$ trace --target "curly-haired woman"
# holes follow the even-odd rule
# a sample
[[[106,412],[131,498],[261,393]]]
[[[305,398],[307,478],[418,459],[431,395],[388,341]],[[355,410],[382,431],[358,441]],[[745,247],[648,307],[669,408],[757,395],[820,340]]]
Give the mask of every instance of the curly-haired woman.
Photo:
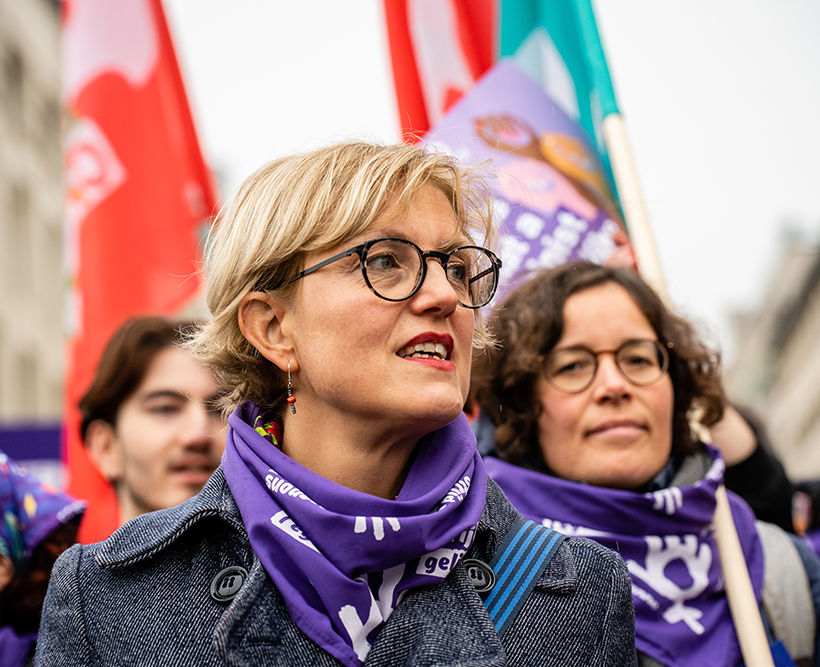
[[[539,273],[513,292],[489,319],[489,328],[501,345],[478,357],[474,365],[471,394],[482,410],[478,439],[491,441],[497,456],[486,458],[488,472],[523,515],[563,532],[590,537],[622,554],[630,570],[636,614],[636,642],[642,666],[738,665],[741,656],[725,593],[712,522],[717,487],[723,481],[725,464],[717,449],[698,440],[689,423],[695,413],[706,427],[721,420],[726,402],[720,379],[719,357],[701,342],[690,323],[674,314],[634,271],[579,262]],[[730,503],[756,594],[763,597],[765,614],[774,638],[785,639],[794,658],[810,659],[815,652],[816,615],[812,589],[817,590],[820,561],[775,525],[756,523],[751,509],[738,497],[730,493]],[[790,597],[785,581],[792,581],[799,596]],[[764,559],[772,543],[779,556]]]

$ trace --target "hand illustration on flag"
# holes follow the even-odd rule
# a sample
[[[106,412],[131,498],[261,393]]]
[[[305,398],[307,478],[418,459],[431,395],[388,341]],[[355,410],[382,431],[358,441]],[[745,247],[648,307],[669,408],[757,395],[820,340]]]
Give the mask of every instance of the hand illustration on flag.
[[[495,216],[500,224],[502,261],[505,269],[499,288],[500,297],[527,278],[529,272],[579,259],[602,263],[631,265],[634,261],[606,172],[591,142],[582,129],[548,98],[539,84],[522,71],[512,59],[504,59],[471,87],[470,91],[424,136],[424,142],[458,158],[462,163],[477,165],[491,161],[494,177],[489,181],[494,197]]]

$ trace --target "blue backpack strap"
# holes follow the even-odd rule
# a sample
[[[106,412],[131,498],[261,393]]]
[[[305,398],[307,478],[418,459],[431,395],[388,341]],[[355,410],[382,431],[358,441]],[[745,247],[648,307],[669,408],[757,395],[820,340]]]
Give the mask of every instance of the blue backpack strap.
[[[567,536],[522,517],[510,531],[496,552],[490,564],[495,576],[496,582],[484,602],[499,637],[503,636],[521,609],[554,555]]]

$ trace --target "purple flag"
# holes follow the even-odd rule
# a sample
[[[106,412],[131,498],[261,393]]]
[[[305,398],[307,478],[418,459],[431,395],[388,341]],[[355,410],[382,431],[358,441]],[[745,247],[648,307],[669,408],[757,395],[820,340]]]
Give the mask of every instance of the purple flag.
[[[492,182],[497,220],[501,223],[503,272],[500,292],[505,292],[525,279],[527,272],[579,259],[601,263],[634,264],[632,252],[620,222],[620,212],[614,201],[611,185],[594,148],[584,130],[553,103],[540,86],[510,60],[505,60],[492,67],[424,138],[425,143],[455,156],[464,164],[478,164],[491,160],[496,176]]]

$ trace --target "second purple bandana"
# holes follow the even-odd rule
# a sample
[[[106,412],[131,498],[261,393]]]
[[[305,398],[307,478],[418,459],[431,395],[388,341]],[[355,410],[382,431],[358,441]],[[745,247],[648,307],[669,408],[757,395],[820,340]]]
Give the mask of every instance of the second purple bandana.
[[[475,439],[464,416],[420,440],[411,470],[397,499],[387,500],[346,488],[320,477],[283,454],[251,426],[262,411],[251,403],[245,403],[232,414],[222,469],[240,510],[252,547],[287,604],[292,620],[307,636],[344,664],[356,667],[364,661],[377,634],[408,589],[442,582],[471,546],[486,499],[486,473],[475,446]]]
[[[507,463],[495,458],[485,459],[487,472],[501,487],[514,505],[523,515],[565,534],[588,537],[620,553],[629,568],[636,614],[636,644],[638,650],[671,667],[733,667],[741,661],[740,649],[728,607],[713,525],[716,489],[723,479],[724,463],[714,448],[706,447],[714,462],[705,478],[690,486],[668,488],[650,493],[640,493],[592,486],[564,480]],[[751,509],[732,493],[727,493],[758,603],[763,585],[764,558]]]

